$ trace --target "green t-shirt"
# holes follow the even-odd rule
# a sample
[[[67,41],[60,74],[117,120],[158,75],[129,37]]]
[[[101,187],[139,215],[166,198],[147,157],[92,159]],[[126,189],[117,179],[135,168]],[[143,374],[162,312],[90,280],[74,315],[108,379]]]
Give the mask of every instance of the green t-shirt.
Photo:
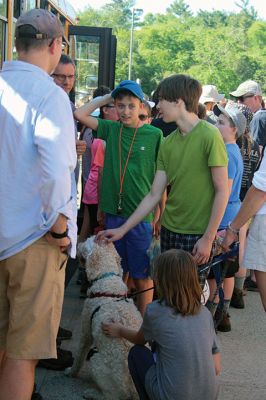
[[[172,232],[184,234],[203,234],[205,231],[209,222],[215,194],[211,172],[211,167],[222,166],[227,166],[228,160],[225,145],[218,129],[205,121],[201,121],[186,135],[183,137],[178,129],[167,137],[161,147],[159,152],[157,164],[157,170],[162,170],[166,173],[169,185],[171,186],[162,220],[162,225]]]
[[[147,195],[151,188],[156,170],[156,162],[159,149],[163,136],[159,129],[145,123],[142,127],[138,128],[125,174],[122,193],[122,211],[121,215],[128,218],[135,210],[144,197]],[[99,119],[98,124],[97,137],[106,141],[106,146],[100,206],[102,211],[109,214],[118,215],[117,210],[119,197],[120,181],[119,148],[119,138],[121,123],[112,121]],[[121,144],[122,158],[122,174],[123,172],[131,142],[134,134],[135,128],[129,128],[123,127]],[[149,214],[144,220],[149,222],[152,221],[152,214]]]

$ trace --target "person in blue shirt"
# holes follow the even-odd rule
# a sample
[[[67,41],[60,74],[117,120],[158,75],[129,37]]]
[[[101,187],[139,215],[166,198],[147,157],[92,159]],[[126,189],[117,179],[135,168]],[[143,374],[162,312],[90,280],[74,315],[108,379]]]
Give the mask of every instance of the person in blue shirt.
[[[243,161],[240,150],[236,142],[237,138],[241,136],[245,130],[247,121],[244,115],[235,104],[231,103],[224,108],[219,105],[215,107],[214,111],[218,117],[216,125],[220,131],[225,143],[228,156],[228,172],[229,198],[224,215],[219,227],[219,230],[230,228],[230,223],[238,212],[241,206],[240,196],[241,184],[243,172]],[[218,296],[213,300],[215,295],[216,287],[213,271],[211,269],[208,279],[210,290],[210,296],[206,305],[215,316],[217,329],[224,332],[231,331],[231,324],[229,318],[228,311],[234,287],[234,275],[237,271],[239,266],[237,261],[225,261],[221,263],[221,275],[225,277],[223,286],[224,290],[224,301],[221,307],[217,308],[219,301]]]

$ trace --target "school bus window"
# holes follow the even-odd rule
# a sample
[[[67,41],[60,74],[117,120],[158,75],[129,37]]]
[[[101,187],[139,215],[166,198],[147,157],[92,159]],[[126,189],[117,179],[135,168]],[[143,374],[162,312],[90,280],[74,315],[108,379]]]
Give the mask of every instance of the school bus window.
[[[4,42],[5,44],[4,35],[5,24],[1,19],[0,21],[0,67],[2,67],[3,59],[5,57],[3,57],[5,49]]]
[[[25,0],[24,3],[23,12],[25,12],[35,8],[36,6],[36,0]]]
[[[7,0],[0,0],[0,16],[7,17]]]
[[[14,0],[13,11],[13,17],[17,19],[20,15],[21,11],[21,0]]]

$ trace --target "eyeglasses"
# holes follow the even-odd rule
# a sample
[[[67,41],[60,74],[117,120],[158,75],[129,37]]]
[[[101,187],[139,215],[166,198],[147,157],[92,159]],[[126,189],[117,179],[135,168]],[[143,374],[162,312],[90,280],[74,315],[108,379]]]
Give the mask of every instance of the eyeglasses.
[[[52,76],[57,78],[60,82],[64,82],[68,79],[72,81],[73,80],[75,79],[75,75],[71,75],[57,74],[53,73],[55,74],[52,74]]]
[[[139,119],[142,121],[144,121],[150,117],[147,115],[139,115]]]
[[[60,39],[58,38],[53,38],[49,44],[48,47],[51,47],[55,40]],[[64,42],[62,42],[61,45],[62,50],[64,50],[66,47],[66,43]]]

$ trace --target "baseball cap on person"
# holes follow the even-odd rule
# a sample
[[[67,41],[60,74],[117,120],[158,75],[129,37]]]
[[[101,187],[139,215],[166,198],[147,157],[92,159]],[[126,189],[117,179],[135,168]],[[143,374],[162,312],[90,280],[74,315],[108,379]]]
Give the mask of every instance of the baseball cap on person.
[[[215,106],[213,110],[216,116],[218,116],[221,114],[225,115],[226,117],[231,119],[237,129],[237,136],[240,137],[245,131],[247,123],[246,117],[244,115],[234,103],[232,104],[230,103],[224,108],[218,104],[216,105]]]
[[[121,82],[120,83],[114,90],[113,90],[111,94],[113,98],[116,98],[119,92],[123,90],[127,90],[132,93],[135,97],[139,98],[139,100],[143,101],[144,99],[144,94],[139,84],[134,81],[130,80],[125,80]]]
[[[47,10],[37,8],[29,11],[21,15],[18,19],[16,25],[15,38],[33,38],[41,40],[46,39],[52,39],[60,37],[64,37],[64,30],[62,25],[59,19],[53,14]],[[19,28],[24,26],[31,26],[35,30],[32,32],[25,32]]]
[[[203,104],[207,102],[212,102],[216,103],[223,99],[225,95],[223,94],[219,94],[216,86],[214,85],[203,85],[202,88],[202,94],[198,102]]]
[[[262,92],[259,84],[256,82],[252,80],[248,80],[240,84],[236,90],[230,93],[230,95],[237,98],[240,97],[247,95],[257,95],[262,96]]]

